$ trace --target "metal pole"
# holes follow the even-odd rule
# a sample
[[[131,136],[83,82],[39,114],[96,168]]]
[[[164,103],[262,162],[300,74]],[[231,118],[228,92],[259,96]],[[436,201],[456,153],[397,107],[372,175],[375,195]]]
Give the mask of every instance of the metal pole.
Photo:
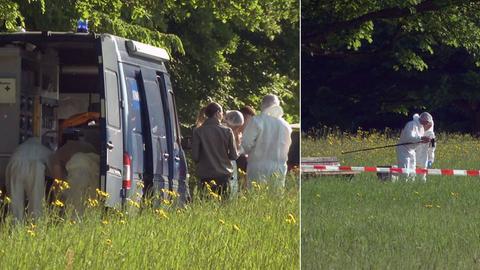
[[[409,145],[414,144],[425,143],[420,141],[421,142],[414,142],[404,143],[389,145],[376,147],[361,149],[351,151],[341,152],[341,154],[345,154],[359,152],[367,151],[372,150],[385,148],[398,146],[405,145]]]

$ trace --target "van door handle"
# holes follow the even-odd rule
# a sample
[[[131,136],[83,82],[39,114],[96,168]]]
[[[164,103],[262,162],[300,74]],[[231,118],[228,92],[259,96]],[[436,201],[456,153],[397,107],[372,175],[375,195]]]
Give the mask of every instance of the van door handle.
[[[176,157],[173,159],[177,162],[181,161],[180,160],[180,157]]]
[[[164,153],[163,155],[165,159],[169,158],[169,154],[168,153]]]
[[[113,143],[110,141],[109,140],[106,144],[107,148],[110,150],[112,150],[114,147]]]

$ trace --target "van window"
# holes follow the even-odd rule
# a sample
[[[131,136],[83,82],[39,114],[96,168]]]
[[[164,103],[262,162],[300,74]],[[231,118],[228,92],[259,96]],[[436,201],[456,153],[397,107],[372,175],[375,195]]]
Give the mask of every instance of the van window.
[[[171,90],[169,90],[170,98],[171,96],[171,101],[173,104],[174,113],[173,118],[172,116],[174,123],[173,121],[174,129],[173,127],[174,132],[174,136],[178,144],[180,145],[180,140],[179,127],[178,118],[175,116],[178,116],[176,107],[175,98],[174,92]]]
[[[119,97],[117,79],[117,74],[109,70],[105,70],[105,82],[108,99],[106,100],[107,104],[107,123],[112,126],[116,128],[120,128],[119,102]]]
[[[129,114],[129,126],[133,132],[142,133],[142,113],[141,109],[139,87],[136,79],[127,76],[127,81],[128,97],[131,102],[130,107],[131,110]]]
[[[150,118],[151,130],[152,134],[159,136],[166,136],[165,126],[161,126],[161,124],[166,122],[164,116],[161,112],[162,110],[163,104],[156,103],[155,108],[149,106],[149,114]],[[148,98],[157,100],[161,99],[160,93],[158,93],[158,86],[154,81],[146,80],[145,79],[144,84],[147,91],[154,91],[157,93],[152,92],[150,93],[151,97]],[[150,104],[152,104],[154,100],[149,100]]]
[[[178,125],[176,117],[176,110],[174,102],[173,90],[172,92],[171,88],[172,87],[167,84],[168,82],[164,76],[164,74],[160,73],[157,72],[157,82],[162,92],[166,92],[165,98],[166,98],[164,106],[165,106],[165,116],[170,118],[170,122],[172,126],[171,128],[173,132],[173,137],[175,138],[175,142],[179,144],[179,138]]]
[[[132,156],[132,161],[133,179],[137,179],[139,178],[138,174],[142,174],[144,171],[144,147],[143,128],[145,124],[144,119],[145,121],[144,112],[142,109],[144,105],[140,91],[141,84],[138,80],[138,78],[128,77],[126,77],[127,94],[129,102],[128,103],[128,128],[129,132],[128,133],[131,138],[131,146],[129,147],[129,151]]]

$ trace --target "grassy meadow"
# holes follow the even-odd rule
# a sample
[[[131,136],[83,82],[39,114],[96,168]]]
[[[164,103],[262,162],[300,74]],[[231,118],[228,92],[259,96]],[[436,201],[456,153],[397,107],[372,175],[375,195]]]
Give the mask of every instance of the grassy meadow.
[[[49,210],[43,219],[38,220],[35,224],[13,225],[10,216],[0,225],[0,269],[7,269],[299,269],[299,216],[298,175],[291,174],[287,178],[287,189],[281,194],[256,184],[250,192],[241,195],[236,199],[221,201],[215,198],[202,202],[197,200],[181,208],[171,206],[172,201],[163,201],[160,208],[143,207],[132,201],[125,212],[111,211],[104,213],[95,201],[90,201],[84,219],[80,222],[65,220],[59,216],[57,209]]]
[[[343,177],[302,177],[301,197],[301,261],[302,269],[480,269],[480,181],[479,177],[445,176],[427,176],[427,182],[380,182],[375,173],[362,173],[350,179]],[[396,156],[394,147],[353,154],[341,155],[341,151],[345,151],[391,144],[395,144],[397,136],[374,132],[359,131],[356,135],[333,132],[321,137],[302,137],[302,157],[325,156],[337,156],[342,165],[371,166],[396,164]],[[480,169],[480,141],[468,135],[448,134],[437,134],[436,160],[432,167],[437,168],[468,169]]]

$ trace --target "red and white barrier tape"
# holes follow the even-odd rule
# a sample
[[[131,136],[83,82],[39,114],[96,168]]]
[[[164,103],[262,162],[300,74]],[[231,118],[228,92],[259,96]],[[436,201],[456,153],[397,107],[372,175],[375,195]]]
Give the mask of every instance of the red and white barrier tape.
[[[417,174],[440,175],[470,176],[480,176],[480,170],[466,170],[444,169],[424,169],[418,168],[414,170],[409,169],[405,168],[397,168],[375,167],[364,166],[360,167],[356,166],[333,166],[325,165],[305,164],[301,164],[301,171],[305,173],[309,173],[321,171],[329,172],[344,171],[371,172],[384,173],[405,174],[409,174],[413,173]]]

